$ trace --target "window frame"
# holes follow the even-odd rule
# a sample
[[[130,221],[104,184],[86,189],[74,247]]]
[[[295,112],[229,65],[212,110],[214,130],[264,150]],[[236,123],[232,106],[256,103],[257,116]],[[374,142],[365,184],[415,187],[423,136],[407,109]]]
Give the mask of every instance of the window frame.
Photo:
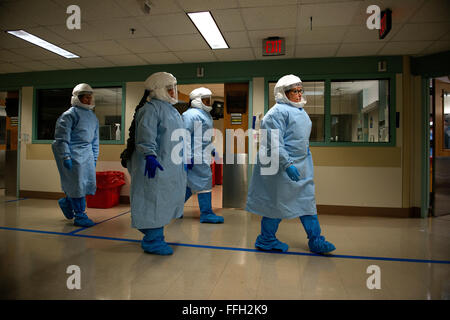
[[[125,142],[125,130],[123,129],[125,125],[126,101],[126,82],[102,82],[100,83],[89,83],[94,90],[97,88],[114,87],[119,87],[122,89],[121,120],[121,140],[100,140],[98,144],[109,145],[123,145]],[[33,87],[33,101],[32,106],[33,110],[32,115],[32,144],[50,144],[55,140],[47,140],[37,139],[38,116],[37,95],[37,91],[43,89],[62,89],[73,88],[77,84],[69,84],[65,83],[60,85],[42,85]],[[70,102],[68,100],[68,105]]]
[[[397,127],[396,122],[396,74],[351,74],[337,75],[331,74],[329,75],[324,75],[300,76],[301,80],[306,82],[313,81],[323,81],[325,85],[324,90],[324,142],[318,142],[310,141],[310,146],[331,147],[355,147],[359,146],[364,147],[396,147],[396,131]],[[389,86],[388,96],[389,106],[389,142],[353,142],[331,141],[331,82],[358,81],[364,81],[367,80],[388,80]],[[269,109],[269,82],[277,82],[280,77],[265,77],[264,104],[264,114],[266,114]]]

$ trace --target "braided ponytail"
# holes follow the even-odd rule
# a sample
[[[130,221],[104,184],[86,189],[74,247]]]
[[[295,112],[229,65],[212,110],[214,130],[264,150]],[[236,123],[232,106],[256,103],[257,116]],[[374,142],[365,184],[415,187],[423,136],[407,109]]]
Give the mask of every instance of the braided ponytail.
[[[129,137],[127,141],[127,146],[121,154],[120,156],[121,160],[121,165],[125,168],[127,168],[127,161],[130,160],[133,153],[135,149],[135,121],[136,115],[138,110],[143,107],[146,102],[150,92],[149,90],[145,90],[144,94],[136,108],[134,113],[132,122],[129,128]]]

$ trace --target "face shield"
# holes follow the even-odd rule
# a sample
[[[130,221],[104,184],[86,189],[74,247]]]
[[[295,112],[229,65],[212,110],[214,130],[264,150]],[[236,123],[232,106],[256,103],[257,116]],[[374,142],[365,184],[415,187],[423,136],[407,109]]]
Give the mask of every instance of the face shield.
[[[292,75],[288,75],[279,79],[275,86],[274,91],[275,99],[277,103],[283,103],[291,105],[298,108],[302,108],[307,102],[302,95],[300,101],[291,101],[285,93],[291,90],[302,90],[299,92],[303,93],[302,83],[299,77]],[[297,89],[300,87],[302,89]]]
[[[176,79],[172,74],[165,72],[157,72],[148,77],[145,82],[145,88],[150,91],[150,97],[158,99],[173,104],[177,104],[178,100],[177,83]]]
[[[93,92],[93,90],[90,85],[83,83],[82,84],[78,84],[73,90],[72,94],[71,103],[72,106],[78,106],[91,110],[95,107],[95,100]]]
[[[212,109],[211,104],[212,106],[212,93],[209,89],[202,87],[200,88],[195,89],[190,93],[191,105],[193,107],[205,110],[206,112],[210,112]]]

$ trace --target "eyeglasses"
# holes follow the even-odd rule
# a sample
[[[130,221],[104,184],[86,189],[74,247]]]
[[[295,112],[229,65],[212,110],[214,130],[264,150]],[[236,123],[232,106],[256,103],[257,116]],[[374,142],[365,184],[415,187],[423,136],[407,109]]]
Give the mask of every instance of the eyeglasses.
[[[304,90],[302,89],[299,90],[295,89],[291,89],[293,90],[288,90],[291,92],[295,94],[299,94],[297,93],[303,94],[304,92]]]

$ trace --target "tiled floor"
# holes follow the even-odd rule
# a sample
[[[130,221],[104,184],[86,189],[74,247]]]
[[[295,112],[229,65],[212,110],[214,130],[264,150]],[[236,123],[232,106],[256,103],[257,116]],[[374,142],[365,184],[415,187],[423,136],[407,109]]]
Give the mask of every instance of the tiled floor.
[[[173,256],[160,256],[145,254],[140,247],[141,233],[130,227],[129,205],[122,205],[109,209],[88,209],[88,215],[99,224],[87,229],[76,227],[62,215],[55,200],[31,199],[20,200],[0,195],[0,298],[9,299],[268,299],[450,299],[450,217],[419,219],[406,219],[334,216],[319,215],[323,234],[338,248],[329,258],[309,253],[305,232],[298,219],[282,221],[277,236],[290,245],[289,252],[284,254],[255,251],[254,242],[260,227],[260,217],[238,209],[222,209],[218,195],[213,201],[214,210],[226,219],[223,225],[199,224],[199,213],[195,197],[186,204],[184,218],[172,221],[165,229],[166,240],[173,246]],[[69,290],[66,284],[70,275],[66,271],[70,265],[80,266],[81,290]],[[367,268],[371,265],[380,266],[381,288],[369,290],[367,286],[368,275]]]

